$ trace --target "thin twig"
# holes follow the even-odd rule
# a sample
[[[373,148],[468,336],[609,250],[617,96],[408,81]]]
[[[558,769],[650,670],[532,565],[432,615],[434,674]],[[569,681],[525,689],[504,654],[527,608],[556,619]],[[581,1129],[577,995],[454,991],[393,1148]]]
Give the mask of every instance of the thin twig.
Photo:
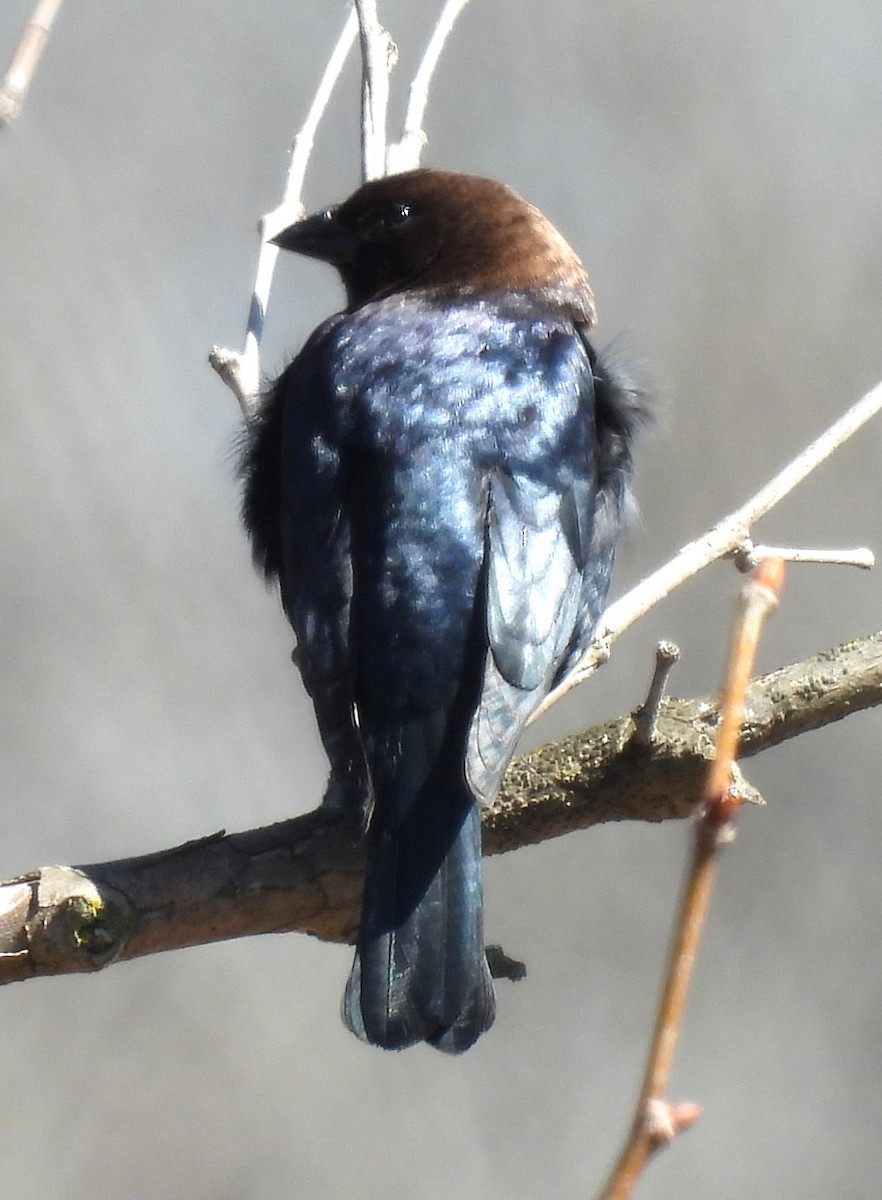
[[[215,345],[209,355],[209,363],[235,394],[246,423],[257,415],[260,380],[260,346],[278,249],[268,240],[303,216],[302,191],[317,128],[358,31],[361,43],[363,76],[362,99],[362,171],[364,180],[380,176],[387,171],[385,133],[390,71],[397,58],[397,50],[388,33],[380,26],[375,0],[356,0],[329,60],[303,126],[294,140],[282,203],[262,218],[260,225],[260,248],[242,352]],[[413,81],[402,140],[395,145],[397,171],[418,165],[423,136],[420,131],[428,96],[429,84],[445,41],[465,0],[447,0]]]
[[[685,581],[709,564],[747,544],[751,527],[868,421],[882,409],[882,382],[864,396],[740,508],[726,517],[704,535],[686,546],[676,555],[615,602],[606,610],[593,643],[579,666],[548,696],[532,715],[530,723],[538,719],[565,695],[590,677],[608,658],[611,644],[631,625]]]
[[[18,117],[53,24],[63,0],[38,0],[34,11],[27,24],[0,87],[0,127],[8,126]]]
[[[215,345],[209,356],[210,364],[235,394],[246,422],[252,420],[257,410],[260,381],[260,346],[274,270],[279,250],[267,240],[304,215],[302,192],[308,162],[313,148],[316,131],[355,39],[358,26],[354,8],[350,13],[325,68],[305,121],[293,142],[282,202],[277,208],[263,217],[260,223],[260,246],[242,353]]]
[[[825,564],[851,566],[861,569],[872,569],[875,565],[875,555],[869,548],[863,547],[848,549],[816,549],[755,545],[747,538],[745,543],[737,547],[732,553],[732,557],[738,569],[746,573],[753,570],[763,560],[769,558],[779,558],[787,562]]]
[[[469,0],[446,0],[410,87],[408,103],[400,140],[388,146],[387,167],[390,174],[413,169],[419,166],[422,150],[427,141],[423,126],[431,81],[446,42],[458,17]]]
[[[763,623],[778,601],[785,569],[782,559],[770,559],[761,564],[744,588],[721,709],[715,757],[709,769],[705,803],[696,820],[692,856],[676,925],[667,976],[635,1116],[626,1145],[601,1196],[603,1200],[627,1200],[651,1155],[698,1119],[700,1111],[694,1103],[672,1105],[665,1096],[685,1003],[708,909],[720,849],[731,842],[740,799],[732,785],[732,769],[737,752],[745,698]]]
[[[379,22],[376,0],[354,0],[358,21],[362,63],[362,177],[365,182],[386,174],[386,121],[389,92],[389,75],[397,59],[397,50],[388,33]]]
[[[329,59],[303,126],[294,139],[288,174],[286,181],[282,204],[289,212],[282,214],[286,224],[291,223],[289,211],[293,208],[303,215],[301,195],[317,129],[356,37],[358,26],[356,12],[352,9]],[[269,229],[269,237],[280,230]]]

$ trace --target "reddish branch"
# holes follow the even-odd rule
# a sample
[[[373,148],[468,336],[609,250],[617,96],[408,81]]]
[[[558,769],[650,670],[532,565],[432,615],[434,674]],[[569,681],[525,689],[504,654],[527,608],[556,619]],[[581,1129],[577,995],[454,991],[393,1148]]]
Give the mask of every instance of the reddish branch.
[[[735,838],[735,821],[743,799],[732,779],[748,686],[763,623],[776,606],[784,578],[784,560],[771,558],[761,563],[743,589],[722,703],[714,758],[710,765],[704,801],[696,817],[691,860],[676,922],[668,969],[642,1085],[629,1137],[602,1196],[602,1200],[628,1200],[650,1156],[697,1120],[701,1112],[694,1103],[671,1104],[665,1095],[687,996],[711,898],[719,852]]]

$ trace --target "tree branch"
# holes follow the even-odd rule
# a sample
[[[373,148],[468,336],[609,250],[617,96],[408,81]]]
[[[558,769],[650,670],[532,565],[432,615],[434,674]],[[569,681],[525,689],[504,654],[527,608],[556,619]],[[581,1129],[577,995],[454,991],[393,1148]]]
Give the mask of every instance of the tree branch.
[[[386,124],[389,90],[389,74],[398,57],[394,42],[379,22],[375,0],[356,0],[325,68],[303,126],[294,139],[282,202],[262,217],[259,224],[260,244],[242,352],[215,345],[208,355],[210,365],[234,393],[246,423],[253,421],[259,409],[260,347],[278,250],[268,240],[303,216],[302,189],[317,129],[358,32],[360,38],[362,62],[362,177],[366,180],[390,172],[417,167],[425,137],[422,129],[430,82],[447,38],[466,0],[446,0],[412,83],[401,139],[389,147],[387,165]]]
[[[765,620],[777,608],[786,572],[781,558],[768,558],[755,569],[741,593],[720,712],[714,756],[710,764],[703,799],[694,823],[692,852],[674,928],[667,970],[641,1088],[629,1134],[608,1182],[601,1194],[601,1200],[628,1200],[650,1157],[695,1123],[701,1111],[693,1102],[671,1104],[666,1094],[688,994],[710,906],[720,853],[735,839],[736,819],[743,803],[738,784],[733,782],[733,772],[743,720],[747,690]]]
[[[728,555],[740,559],[749,570],[757,556],[749,537],[751,528],[828,457],[882,409],[882,386],[881,382],[858,401],[741,507],[723,519],[607,608],[592,644],[582,661],[543,702],[532,715],[530,723],[534,722],[570,691],[584,682],[608,659],[611,645],[626,629],[684,582],[710,563]],[[849,551],[842,554],[763,548],[763,552],[794,561],[837,562],[864,567],[873,566],[874,558],[869,550]]]
[[[246,326],[244,346],[242,353],[215,345],[208,356],[210,365],[235,394],[246,423],[253,420],[259,408],[260,366],[260,347],[274,271],[279,251],[268,240],[304,215],[302,191],[317,129],[355,39],[358,26],[356,12],[352,9],[327,63],[305,121],[293,142],[282,200],[278,207],[262,217],[259,225],[260,247]]]
[[[262,933],[299,930],[335,942],[350,940],[356,928],[363,866],[362,849],[355,824],[320,808],[304,816],[266,828],[233,835],[217,834],[173,849],[133,859],[76,868],[49,867],[0,884],[0,982],[12,982],[42,975],[96,970],[114,962],[180,947]],[[484,814],[485,853],[497,854],[612,820],[661,820],[690,815],[701,799],[719,711],[716,696],[687,701],[666,700],[660,705],[654,740],[648,748],[635,739],[633,717],[623,716],[525,755],[512,763],[499,796]],[[882,702],[882,632],[754,680],[748,692],[740,753],[743,758]]]
[[[366,181],[386,175],[386,122],[389,94],[389,75],[397,60],[397,48],[388,33],[379,22],[376,0],[354,0],[358,20],[362,65],[362,179]]]
[[[387,154],[387,168],[390,174],[418,168],[422,151],[427,139],[423,128],[430,84],[445,44],[460,13],[469,0],[446,0],[410,87],[408,103],[400,139],[389,146]]]

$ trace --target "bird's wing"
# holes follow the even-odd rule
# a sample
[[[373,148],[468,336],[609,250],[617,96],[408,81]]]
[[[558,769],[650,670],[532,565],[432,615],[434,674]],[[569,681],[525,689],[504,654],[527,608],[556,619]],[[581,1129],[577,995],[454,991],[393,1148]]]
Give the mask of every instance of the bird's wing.
[[[581,579],[568,528],[563,519],[564,499],[542,481],[499,472],[490,481],[487,541],[488,568],[487,591],[487,630],[491,654],[502,677],[512,685],[526,692],[542,687],[570,639],[578,607]]]
[[[345,502],[346,479],[337,437],[327,418],[333,413],[333,395],[322,347],[325,327],[321,327],[276,383],[269,400],[284,410],[277,433],[282,447],[279,466],[282,481],[279,510],[279,574],[283,604],[298,640],[297,660],[306,689],[313,700],[321,736],[332,767],[327,799],[339,804],[363,807],[369,800],[369,786],[354,697],[354,666],[350,635],[352,588],[351,532]]]
[[[486,615],[488,646],[481,700],[470,730],[467,770],[469,781],[477,796],[486,801],[494,795],[518,737],[535,706],[542,700],[574,637],[580,613],[582,576],[563,517],[565,502],[561,496],[528,479],[498,473],[491,482],[488,511],[487,538]]]
[[[494,794],[515,742],[530,715],[579,646],[587,644],[592,632],[598,605],[586,605],[586,590],[592,588],[595,565],[592,547],[596,501],[592,380],[587,370],[581,375],[579,389],[546,410],[542,433],[547,445],[538,459],[543,469],[529,469],[530,456],[507,455],[489,480],[485,547],[487,655],[481,701],[471,726],[467,764],[468,778],[477,795],[486,799]],[[607,570],[601,583],[605,592]]]

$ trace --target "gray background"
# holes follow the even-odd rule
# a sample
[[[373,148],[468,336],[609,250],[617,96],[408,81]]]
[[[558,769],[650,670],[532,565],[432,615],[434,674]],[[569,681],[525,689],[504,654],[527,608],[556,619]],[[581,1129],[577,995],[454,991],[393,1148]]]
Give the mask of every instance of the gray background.
[[[255,219],[279,197],[286,152],[343,16],[339,3],[79,2],[64,8],[18,125],[0,135],[2,350],[0,357],[0,872],[144,852],[215,830],[255,827],[313,806],[326,770],[277,601],[253,575],[237,514],[234,401],[204,364],[211,343],[239,344],[253,265]],[[427,162],[501,177],[544,208],[586,258],[599,301],[601,342],[622,332],[666,394],[665,414],[643,454],[638,488],[643,514],[619,561],[617,592],[740,501],[882,375],[882,7],[857,0],[745,0],[696,9],[672,3],[473,0],[449,46],[430,106]],[[21,1199],[242,1200],[274,1196],[523,1198],[591,1195],[616,1151],[637,1085],[688,830],[682,826],[602,828],[488,863],[488,934],[530,964],[527,983],[501,987],[497,1025],[466,1058],[451,1061],[425,1048],[388,1056],[356,1044],[337,1019],[350,951],[294,936],[208,947],[118,967],[101,976],[37,981],[2,993],[1,1193]],[[748,768],[770,807],[746,814],[724,869],[677,1062],[671,1095],[703,1103],[703,1122],[653,1166],[640,1194],[655,1197],[873,1197],[882,1171],[879,716],[870,712],[766,756]],[[669,635],[684,648],[674,690],[690,694],[718,685],[737,576],[720,564],[683,589],[622,640],[608,669],[545,720],[539,738],[630,708],[643,696],[655,639]],[[878,472],[882,427],[877,421],[759,529],[765,540],[882,546]],[[880,575],[806,566],[794,570],[761,656],[766,669],[880,627]],[[265,366],[274,372],[341,296],[327,268],[285,261],[270,312]],[[324,128],[305,197],[314,206],[343,197],[357,181],[356,71],[349,70]],[[402,48],[395,113],[435,4],[388,2],[383,11]],[[11,53],[31,0],[0,8],[0,57]]]

